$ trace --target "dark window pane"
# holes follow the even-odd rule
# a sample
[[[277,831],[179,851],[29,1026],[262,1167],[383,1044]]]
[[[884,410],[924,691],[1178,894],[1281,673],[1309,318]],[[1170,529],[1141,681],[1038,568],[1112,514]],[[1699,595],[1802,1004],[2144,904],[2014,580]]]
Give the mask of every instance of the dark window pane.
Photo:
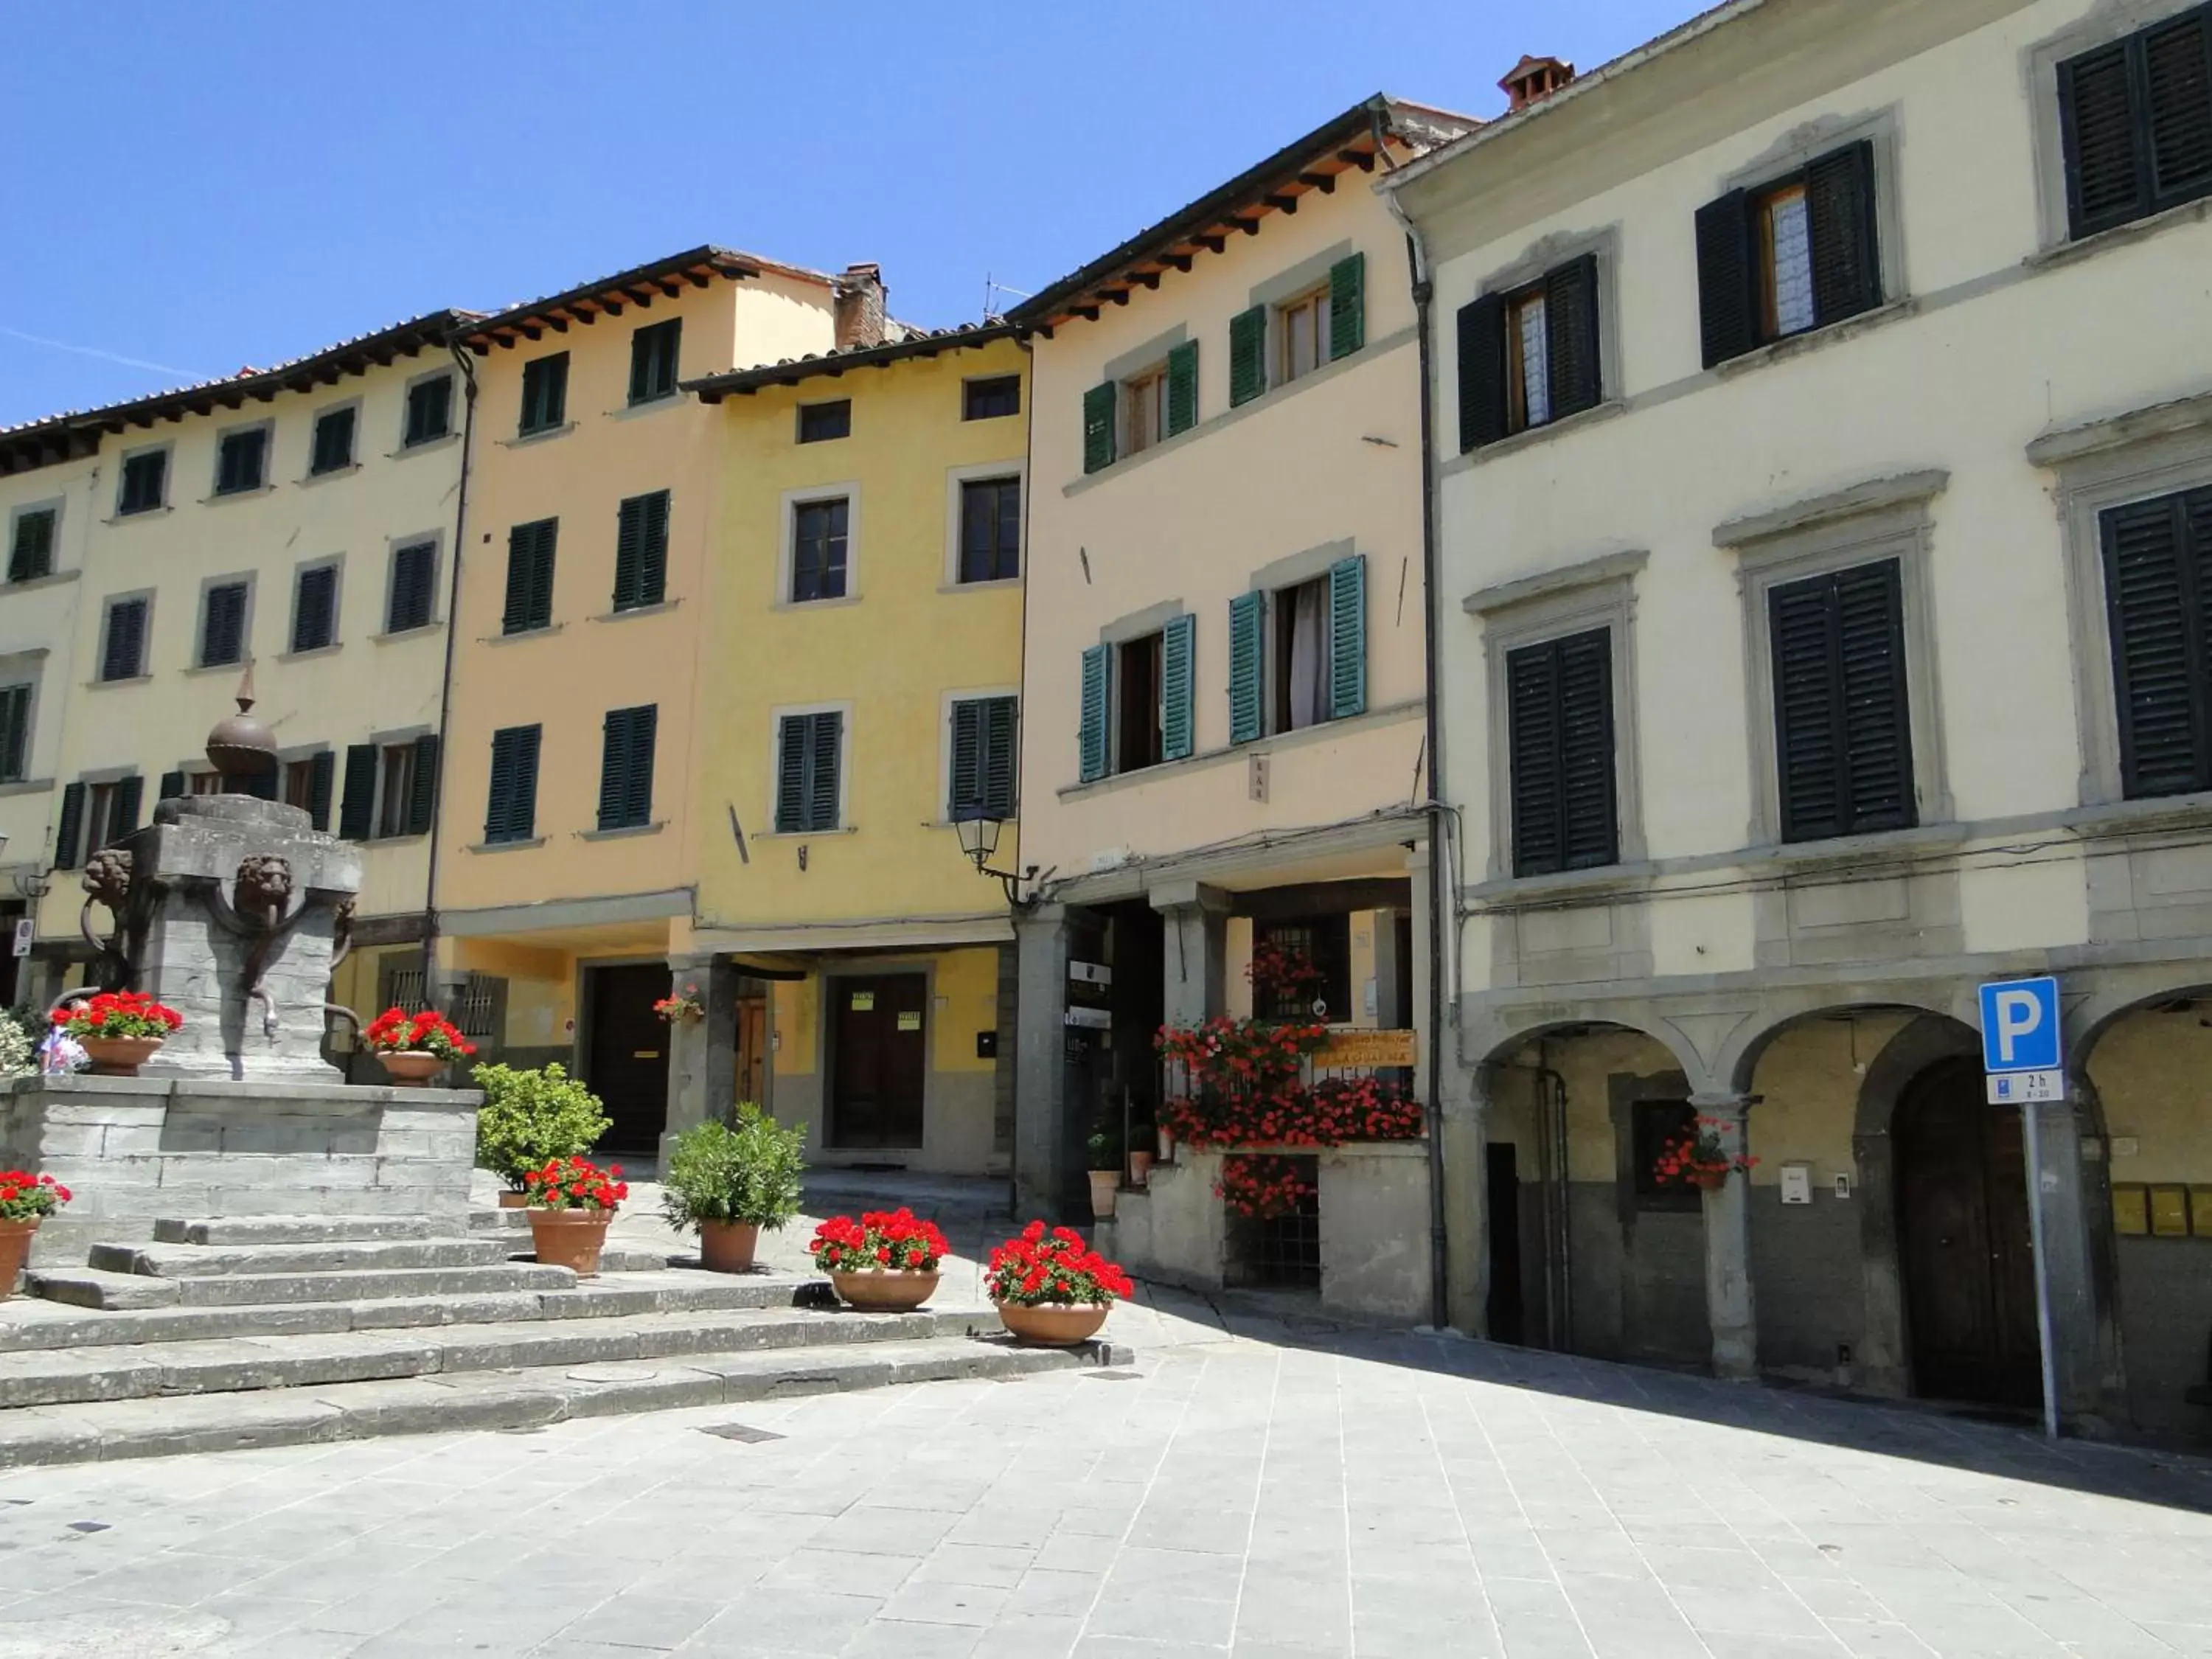
[[[1021,524],[1021,488],[1018,477],[963,483],[962,506],[960,580],[964,583],[1011,579],[1018,576]]]
[[[156,450],[128,457],[124,460],[118,507],[118,515],[156,510],[163,505],[165,497],[167,450]]]
[[[108,610],[100,678],[106,682],[137,678],[143,671],[148,602],[143,599],[114,603]]]
[[[1115,771],[1125,773],[1158,763],[1162,757],[1161,702],[1162,635],[1153,634],[1121,644],[1115,671],[1115,689],[1120,704],[1115,744]]]
[[[1327,1022],[1343,1023],[1352,1019],[1350,917],[1345,913],[1260,922],[1255,927],[1255,945],[1270,945],[1311,963],[1321,975],[1320,983],[1309,993],[1276,993],[1265,1012],[1265,1018],[1284,1020],[1310,1020],[1318,1018]]]
[[[531,361],[524,365],[522,401],[519,427],[520,433],[528,434],[556,428],[565,422],[565,398],[569,354],[563,352]]]
[[[424,542],[400,547],[393,552],[386,630],[394,633],[428,625],[433,618],[436,548],[434,543]]]
[[[848,504],[845,498],[802,504],[795,509],[792,600],[800,602],[845,597],[846,590]]]
[[[675,319],[637,329],[633,335],[631,374],[629,401],[632,405],[672,396],[677,388],[681,319]]]
[[[849,398],[803,406],[799,410],[799,441],[804,443],[840,439],[849,436],[851,429],[851,405]]]
[[[356,409],[350,406],[325,412],[318,418],[314,426],[311,473],[317,476],[342,470],[353,465]]]
[[[22,582],[44,577],[52,573],[57,515],[54,509],[46,508],[21,513],[15,520],[7,577],[9,582]]]
[[[291,650],[296,653],[320,649],[331,645],[336,638],[336,613],[337,592],[337,569],[332,566],[319,566],[301,572],[297,581]]]
[[[453,382],[451,375],[441,375],[411,386],[408,392],[403,446],[415,446],[447,435],[450,428]]]
[[[967,381],[963,387],[963,420],[978,420],[1017,416],[1020,407],[1020,376],[1008,375]]]
[[[201,665],[210,666],[235,664],[243,658],[248,588],[244,582],[222,584],[207,590],[202,634]]]
[[[32,687],[25,684],[0,688],[0,781],[15,782],[22,781],[27,775],[29,740],[29,723]]]
[[[219,495],[240,493],[259,489],[264,482],[268,428],[257,428],[247,430],[226,434],[219,441],[218,474],[215,490]]]

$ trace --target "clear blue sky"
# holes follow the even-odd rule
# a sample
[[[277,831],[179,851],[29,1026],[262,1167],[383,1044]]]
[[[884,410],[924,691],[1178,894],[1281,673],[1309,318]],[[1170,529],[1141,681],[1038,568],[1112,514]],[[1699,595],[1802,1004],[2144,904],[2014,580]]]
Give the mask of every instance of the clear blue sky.
[[[938,326],[979,314],[986,276],[1034,290],[1377,89],[1485,116],[1503,106],[1495,82],[1523,52],[1557,53],[1588,69],[1685,19],[1699,0],[1613,0],[1365,8],[1302,1],[1133,0],[1103,6],[660,0],[660,3],[334,4],[298,0],[85,0],[11,8],[0,64],[0,151],[9,158],[0,264],[0,425],[287,358],[437,307],[493,307],[708,241],[828,270],[866,258],[883,264],[896,315]]]

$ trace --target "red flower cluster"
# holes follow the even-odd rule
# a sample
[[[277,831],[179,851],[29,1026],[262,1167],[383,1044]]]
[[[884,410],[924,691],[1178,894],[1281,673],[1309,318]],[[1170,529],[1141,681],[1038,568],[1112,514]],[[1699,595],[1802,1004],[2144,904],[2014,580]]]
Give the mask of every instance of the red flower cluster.
[[[674,994],[655,1000],[652,1012],[671,1025],[682,1021],[693,1021],[703,1017],[703,1005],[697,1000],[696,985],[687,985],[682,994]]]
[[[629,1194],[619,1164],[603,1169],[580,1157],[551,1160],[542,1168],[526,1172],[523,1182],[529,1206],[553,1209],[615,1210]]]
[[[42,1218],[71,1200],[70,1189],[56,1182],[52,1175],[33,1176],[24,1170],[0,1170],[0,1221],[16,1222]]]
[[[1177,1097],[1164,1102],[1160,1110],[1160,1121],[1179,1140],[1197,1148],[1231,1146],[1334,1146],[1346,1143],[1420,1139],[1426,1121],[1421,1103],[1402,1089],[1370,1076],[1326,1079],[1310,1086],[1292,1083],[1264,1096],[1237,1092],[1202,1092],[1198,1098]]]
[[[823,1272],[900,1271],[934,1271],[951,1249],[945,1236],[933,1222],[918,1218],[903,1206],[895,1212],[865,1212],[857,1222],[849,1217],[833,1217],[820,1223],[809,1247],[817,1267]]]
[[[1698,1128],[1694,1135],[1680,1137],[1664,1146],[1654,1167],[1655,1180],[1661,1185],[1694,1185],[1709,1189],[1719,1188],[1733,1171],[1750,1172],[1760,1160],[1750,1155],[1728,1155],[1717,1132],[1722,1121],[1700,1115],[1696,1121]]]
[[[73,1037],[94,1039],[147,1037],[163,1038],[183,1025],[182,1015],[140,992],[100,993],[82,1002],[75,1001],[52,1012],[52,1023]]]
[[[1288,1158],[1267,1154],[1239,1154],[1224,1158],[1213,1191],[1234,1213],[1255,1219],[1272,1219],[1296,1213],[1304,1200],[1317,1194],[1318,1188],[1302,1176],[1299,1165]]]
[[[1042,1219],[1030,1222],[1021,1234],[994,1247],[988,1259],[985,1290],[993,1301],[1023,1306],[1049,1305],[1096,1305],[1133,1295],[1133,1285],[1121,1267],[1089,1248],[1078,1232],[1063,1226],[1048,1231]]]
[[[1265,940],[1255,945],[1246,970],[1257,998],[1270,1001],[1293,1000],[1304,1002],[1326,982],[1327,975],[1307,955]]]
[[[397,1006],[387,1009],[363,1029],[363,1040],[372,1051],[380,1053],[432,1053],[449,1061],[474,1054],[476,1048],[458,1028],[434,1010],[426,1009],[410,1015]]]

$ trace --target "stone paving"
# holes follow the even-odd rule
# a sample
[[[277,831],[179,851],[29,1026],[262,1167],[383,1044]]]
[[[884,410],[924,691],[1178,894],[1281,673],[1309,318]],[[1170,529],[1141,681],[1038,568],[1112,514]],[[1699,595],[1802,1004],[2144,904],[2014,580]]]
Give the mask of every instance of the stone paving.
[[[2014,1430],[1444,1340],[1287,1327],[1164,1297],[1118,1310],[1111,1331],[1140,1352],[1134,1370],[914,1388],[482,1433],[23,1472],[0,1478],[0,1657],[222,1655],[378,1659],[448,1653],[637,1659],[642,1655],[1155,1659],[1231,1652],[1247,1659],[1786,1659],[1851,1656],[2212,1656],[2212,1464],[2071,1443],[2053,1449]]]

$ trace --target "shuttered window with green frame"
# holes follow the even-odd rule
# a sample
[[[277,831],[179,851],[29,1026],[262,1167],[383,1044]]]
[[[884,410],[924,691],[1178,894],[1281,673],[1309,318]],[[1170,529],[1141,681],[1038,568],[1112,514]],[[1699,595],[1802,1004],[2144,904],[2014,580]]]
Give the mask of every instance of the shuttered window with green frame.
[[[828,710],[781,716],[778,734],[778,764],[775,825],[778,834],[821,833],[840,827],[842,711]]]
[[[1018,759],[1018,698],[1010,695],[960,700],[953,703],[947,817],[953,823],[972,818],[1010,819],[1015,815]]]
[[[1079,737],[1079,775],[1081,781],[1091,782],[1105,775],[1110,761],[1109,700],[1112,676],[1112,647],[1103,644],[1085,649],[1081,655]]]
[[[670,492],[665,489],[623,500],[619,505],[617,556],[612,609],[620,611],[661,604],[665,598],[670,515]]]
[[[1361,349],[1365,342],[1364,295],[1364,253],[1356,252],[1333,264],[1329,275],[1329,357],[1332,362],[1346,357]]]
[[[650,823],[657,724],[657,704],[609,710],[604,720],[602,773],[598,805],[597,827],[599,831],[644,827]]]
[[[1264,734],[1264,653],[1266,596],[1255,591],[1234,597],[1230,604],[1229,678],[1230,730],[1231,744],[1254,741]]]
[[[1166,435],[1172,436],[1194,428],[1198,422],[1199,343],[1190,340],[1170,349],[1167,357]]]
[[[1233,408],[1259,397],[1267,389],[1267,307],[1262,305],[1252,307],[1231,319],[1230,332],[1230,402]]]
[[[1195,617],[1188,614],[1169,620],[1163,630],[1161,643],[1161,759],[1164,762],[1188,758],[1194,748],[1194,659]]]
[[[1084,471],[1092,474],[1111,465],[1116,458],[1115,411],[1117,386],[1109,380],[1093,387],[1085,393],[1083,409]]]
[[[1364,555],[1353,555],[1333,563],[1328,572],[1330,617],[1329,689],[1331,718],[1341,720],[1364,713],[1366,706],[1366,599]]]

